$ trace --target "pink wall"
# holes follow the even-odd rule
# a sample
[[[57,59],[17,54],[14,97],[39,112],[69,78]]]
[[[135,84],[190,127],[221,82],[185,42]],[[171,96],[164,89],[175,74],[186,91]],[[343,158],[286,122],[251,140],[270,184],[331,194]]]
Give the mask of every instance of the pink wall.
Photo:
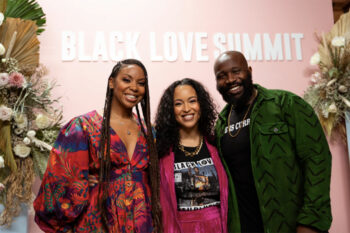
[[[308,84],[310,70],[309,59],[318,47],[313,33],[327,32],[331,28],[333,20],[331,0],[287,0],[283,1],[269,0],[262,1],[258,0],[223,0],[219,1],[203,0],[180,1],[160,0],[99,0],[50,1],[38,0],[47,15],[47,29],[40,38],[41,44],[41,62],[50,70],[50,78],[55,79],[60,85],[55,91],[56,96],[63,96],[61,103],[64,107],[65,120],[93,109],[102,108],[104,101],[106,82],[109,74],[115,62],[111,60],[112,53],[125,52],[128,31],[133,37],[138,33],[139,37],[133,51],[137,53],[148,69],[151,93],[152,111],[154,113],[163,90],[174,80],[186,77],[191,77],[204,82],[221,109],[224,103],[215,88],[215,79],[213,73],[214,54],[218,49],[213,36],[221,36],[228,41],[231,33],[234,38],[239,35],[244,53],[244,34],[247,34],[252,44],[256,35],[261,36],[261,59],[251,59],[249,63],[253,67],[253,80],[267,87],[285,89],[302,95]],[[336,142],[330,146],[333,154],[333,165],[331,191],[333,218],[331,232],[350,232],[350,210],[349,162],[344,148]],[[79,45],[83,48],[85,54],[80,53],[80,59],[84,59],[82,55],[93,56],[94,49],[99,49],[102,54],[105,45],[107,58],[100,55],[96,61],[80,61],[77,53],[72,61],[62,61],[62,50],[67,51],[67,56],[72,55],[64,44],[62,37],[64,32],[71,32],[77,41],[76,46],[71,47],[79,52]],[[283,60],[268,60],[269,46],[264,44],[264,33],[273,41],[281,34],[281,49]],[[155,62],[156,56],[152,56],[150,33],[154,32],[156,40],[154,54],[163,57]],[[114,39],[115,50],[109,43],[109,36],[113,33],[123,40],[122,44]],[[41,232],[31,220],[29,224],[29,232]],[[95,39],[98,30],[104,36],[97,45]],[[192,47],[185,46],[193,31],[193,41]],[[79,31],[83,32],[85,47],[79,39]],[[299,40],[291,38],[301,34],[303,38]],[[163,37],[176,39],[164,42]],[[178,50],[172,50],[175,46],[169,46],[173,41]],[[181,43],[181,35],[185,36],[185,43]],[[289,38],[290,43],[284,39],[284,34]],[[196,43],[196,37],[200,38],[201,34],[203,38]],[[186,53],[190,58],[186,62]]]

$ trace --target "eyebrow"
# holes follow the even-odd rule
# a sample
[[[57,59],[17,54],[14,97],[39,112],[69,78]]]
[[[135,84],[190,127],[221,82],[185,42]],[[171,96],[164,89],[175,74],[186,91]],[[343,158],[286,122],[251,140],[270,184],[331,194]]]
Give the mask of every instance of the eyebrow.
[[[124,75],[130,78],[135,79],[134,77],[130,75],[125,73],[126,74],[121,74]],[[146,81],[146,77],[142,77],[144,78],[139,78],[141,79],[137,81],[142,81],[140,80],[145,81]]]
[[[187,100],[193,98],[197,98],[198,100],[198,96],[191,96],[187,98]],[[177,101],[184,101],[181,99],[175,99],[174,102]]]

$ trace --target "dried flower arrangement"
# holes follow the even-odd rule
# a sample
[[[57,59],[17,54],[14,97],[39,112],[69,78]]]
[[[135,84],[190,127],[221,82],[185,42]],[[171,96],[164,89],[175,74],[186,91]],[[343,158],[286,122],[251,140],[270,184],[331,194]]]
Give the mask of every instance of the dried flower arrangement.
[[[311,81],[312,85],[306,90],[304,97],[307,102],[314,108],[326,133],[332,138],[338,133],[346,144],[345,113],[350,111],[350,13],[346,14],[343,14],[328,34],[323,35],[319,38],[320,44],[317,52],[312,56],[310,61],[311,65],[317,65],[319,70],[311,76]]]
[[[30,8],[28,14],[41,20],[41,25],[45,20],[43,12],[36,2],[32,0],[10,1],[2,1],[0,12],[6,12],[0,14],[0,139],[0,203],[4,205],[5,209],[0,215],[0,225],[10,226],[14,217],[20,213],[22,203],[31,204],[33,199],[32,186],[35,175],[42,176],[46,168],[47,161],[51,147],[58,134],[61,123],[62,113],[61,109],[58,105],[58,99],[51,98],[51,92],[55,85],[44,77],[47,73],[45,67],[39,64],[39,42],[36,35],[44,29],[39,29],[35,20],[8,17],[16,14],[16,8],[20,1],[21,10]]]

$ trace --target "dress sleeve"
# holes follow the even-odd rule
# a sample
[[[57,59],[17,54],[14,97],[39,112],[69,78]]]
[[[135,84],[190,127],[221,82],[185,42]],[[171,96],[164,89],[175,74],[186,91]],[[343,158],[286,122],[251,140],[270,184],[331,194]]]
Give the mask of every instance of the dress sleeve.
[[[326,138],[317,116],[311,106],[298,96],[293,96],[288,102],[289,116],[290,124],[295,126],[295,142],[296,152],[303,171],[304,189],[303,205],[298,214],[297,221],[299,224],[316,228],[322,231],[327,231],[330,227],[332,219],[330,204],[330,187],[331,165],[331,155]]]
[[[47,166],[38,195],[34,201],[35,217],[35,221],[44,232],[66,232],[74,227],[74,222],[84,210],[88,202],[88,179],[89,145],[89,141],[87,136],[84,132],[81,119],[75,118],[62,128],[50,154]]]

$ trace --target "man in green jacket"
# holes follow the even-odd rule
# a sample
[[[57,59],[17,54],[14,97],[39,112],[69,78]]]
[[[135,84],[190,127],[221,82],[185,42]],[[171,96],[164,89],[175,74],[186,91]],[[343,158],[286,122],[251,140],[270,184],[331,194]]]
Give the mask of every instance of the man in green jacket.
[[[217,145],[230,182],[229,209],[228,225],[230,232],[256,232],[275,233],[296,232],[300,233],[315,232],[327,232],[332,220],[329,194],[330,190],[331,156],[327,142],[317,117],[311,107],[300,97],[290,92],[279,90],[269,90],[258,85],[252,83],[252,69],[248,65],[244,55],[235,51],[228,51],[220,55],[215,62],[214,69],[218,90],[227,104],[220,114],[216,127]]]

